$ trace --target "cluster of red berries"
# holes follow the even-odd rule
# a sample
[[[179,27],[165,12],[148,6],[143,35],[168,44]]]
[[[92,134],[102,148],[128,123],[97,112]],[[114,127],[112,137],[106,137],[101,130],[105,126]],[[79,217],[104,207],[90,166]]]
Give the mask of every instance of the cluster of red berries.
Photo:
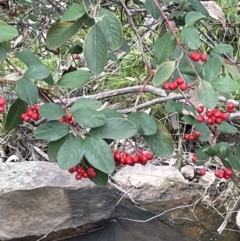
[[[81,180],[83,178],[93,178],[97,176],[97,172],[96,171],[93,167],[85,168],[81,165],[78,165],[74,167],[68,169],[68,172],[72,174],[75,173],[75,177],[77,180]]]
[[[137,163],[141,163],[139,164],[145,165],[147,162],[148,161],[153,159],[153,153],[148,152],[144,153],[143,154],[142,150],[138,150],[138,151],[135,155],[131,156],[128,152],[121,153],[120,151],[116,150],[113,153],[114,159],[117,166],[120,165],[128,165],[132,166],[136,164]]]
[[[200,131],[196,131],[192,134],[185,134],[184,137],[185,140],[196,141],[198,140],[201,134],[201,132]]]
[[[215,176],[221,179],[222,178],[228,179],[227,180],[231,178],[232,174],[232,172],[229,168],[225,167],[224,169],[220,170],[216,170],[215,172]]]
[[[183,91],[187,90],[188,88],[188,86],[184,79],[182,77],[178,77],[176,80],[170,83],[169,82],[165,82],[163,85],[163,88],[167,90],[174,90],[178,88],[182,90]]]
[[[26,122],[28,122],[31,118],[31,120],[35,121],[39,120],[40,116],[39,114],[39,110],[40,106],[37,104],[33,106],[28,108],[27,111],[21,114],[21,119]]]
[[[229,118],[229,110],[232,111],[234,111],[234,106],[231,108],[227,107],[227,112],[223,112],[217,109],[210,110],[206,110],[205,112],[205,108],[202,106],[198,106],[197,109],[197,111],[200,115],[197,116],[196,120],[200,123],[206,121],[206,123],[210,125],[217,124],[221,124],[221,123]],[[230,103],[227,105],[231,107],[234,104]]]
[[[6,107],[5,109],[6,102],[6,99],[4,97],[0,97],[0,113],[6,112],[5,111]]]
[[[65,116],[63,116],[58,119],[59,121],[65,123],[69,125],[71,125],[75,124],[75,121],[72,115],[72,113],[69,113]]]
[[[207,60],[207,55],[198,53],[199,52],[193,52],[190,54],[190,58],[195,62],[197,62],[201,60],[201,61],[206,62]]]

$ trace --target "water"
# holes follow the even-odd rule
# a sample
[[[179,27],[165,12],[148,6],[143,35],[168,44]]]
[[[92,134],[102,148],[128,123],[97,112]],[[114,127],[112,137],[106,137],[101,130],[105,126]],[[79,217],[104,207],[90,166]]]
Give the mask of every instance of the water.
[[[177,209],[177,210],[165,214],[148,222],[136,222],[139,220],[146,220],[156,215],[141,210],[128,203],[125,203],[118,206],[111,222],[102,229],[87,235],[81,235],[77,237],[73,237],[68,239],[64,239],[64,241],[240,241],[240,234],[234,224],[235,223],[231,223],[227,226],[232,231],[226,231],[221,235],[217,234],[217,230],[223,220],[220,215],[215,212],[201,206],[195,207],[193,212],[188,208]],[[126,218],[135,219],[136,221],[128,221],[121,218]]]

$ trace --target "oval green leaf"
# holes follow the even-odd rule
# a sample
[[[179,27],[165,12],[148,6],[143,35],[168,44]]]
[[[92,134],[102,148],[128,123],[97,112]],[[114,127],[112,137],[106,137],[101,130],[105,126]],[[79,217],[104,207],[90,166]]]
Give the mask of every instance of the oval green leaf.
[[[108,47],[113,50],[119,49],[121,47],[123,39],[122,32],[122,26],[119,20],[116,16],[116,15],[111,12],[108,10],[103,8],[99,8],[97,12],[97,17],[99,17],[98,25],[102,30],[104,34],[108,44]]]
[[[43,65],[42,61],[38,58],[31,52],[25,50],[21,50],[23,51],[17,52],[16,51],[15,56],[19,59],[26,65],[29,67],[31,65]]]
[[[50,71],[47,66],[46,66],[42,64],[37,65],[39,64],[35,65],[30,65],[26,72],[24,74],[25,77],[28,78],[35,80],[41,80],[46,78],[51,74]]]
[[[61,19],[61,22],[66,21],[73,21],[78,19],[82,17],[86,12],[84,5],[78,4],[72,4],[64,13]]]
[[[156,133],[157,131],[157,125],[154,119],[150,116],[144,112],[137,111],[139,112],[134,112],[128,115],[128,120],[129,120],[137,126],[138,132],[139,134],[144,135],[152,135]]]
[[[90,74],[88,71],[82,70],[79,70],[64,74],[60,80],[57,83],[58,86],[62,86],[71,89],[79,88],[83,86],[88,82],[90,78]]]
[[[155,61],[157,65],[161,64],[164,60],[172,54],[176,47],[176,41],[171,31],[168,31],[156,40],[153,47],[154,61]]]
[[[161,14],[161,13],[154,1],[155,0],[145,0],[145,7],[148,13],[150,13],[155,20],[156,18],[156,20],[160,18]]]
[[[83,108],[88,107],[96,110],[97,109],[101,107],[102,105],[102,103],[101,102],[94,99],[85,98],[81,98],[78,100],[71,106],[70,111],[71,112],[73,112],[80,108]]]
[[[101,126],[105,124],[106,122],[106,118],[104,114],[103,113],[91,108],[87,107],[81,107],[72,112],[74,118],[77,122],[85,127],[87,127],[92,128]]]
[[[211,82],[212,81],[219,75],[222,69],[222,63],[220,57],[214,56],[207,61],[204,66],[204,75],[206,80]]]
[[[160,157],[165,158],[170,157],[172,154],[174,150],[174,144],[171,135],[165,127],[164,125],[163,125],[159,122],[157,122],[157,133],[153,135],[147,136],[143,136],[144,139],[147,144],[153,153]]]
[[[10,131],[15,128],[19,126],[23,122],[21,118],[21,114],[25,112],[27,108],[27,104],[23,101],[20,99],[16,99],[12,104],[7,114],[6,123],[6,127],[7,131]]]
[[[83,157],[84,151],[84,143],[82,139],[74,137],[65,142],[60,148],[57,154],[57,162],[60,168],[63,169],[68,169],[73,167],[80,163]]]
[[[185,27],[184,27],[181,32],[183,40],[186,46],[193,50],[194,50],[198,49],[201,45],[201,43],[198,31],[193,27],[189,26]]]
[[[206,108],[211,109],[215,108],[218,103],[218,97],[216,92],[210,83],[206,81],[202,80],[199,85],[197,91],[199,101],[203,104]]]
[[[213,50],[214,53],[223,54],[229,53],[233,52],[233,47],[229,44],[225,44],[221,43],[217,45],[216,45]]]
[[[90,29],[85,39],[83,48],[84,50],[84,57],[88,67],[93,74],[98,75],[102,72],[106,63],[107,59],[108,48],[107,41],[103,32],[100,27],[96,24]]]
[[[37,102],[38,96],[38,89],[36,85],[30,80],[29,79],[21,78],[16,82],[16,86],[15,89],[17,94],[19,98],[27,103],[31,106],[32,106]]]
[[[192,11],[188,13],[187,14],[185,17],[185,23],[189,26],[196,24],[197,22],[207,17],[202,14],[198,12]]]
[[[220,77],[216,79],[211,83],[214,88],[219,91],[223,93],[229,93],[236,92],[240,87],[239,83],[236,81],[228,77],[226,77],[220,78]]]
[[[158,86],[165,82],[165,81],[169,79],[173,72],[175,67],[175,61],[168,61],[160,65],[155,74],[153,80],[153,84],[154,86]]]
[[[238,129],[234,126],[230,124],[227,122],[223,121],[219,126],[218,124],[218,129],[223,133],[229,134],[233,134],[237,133]]]
[[[102,126],[95,128],[91,129],[89,133],[90,135],[98,137],[105,139],[124,139],[132,137],[133,135],[137,133],[137,128],[135,124],[127,120],[120,118],[109,118],[111,119],[107,119],[106,123]]]
[[[210,131],[208,126],[206,124],[197,122],[195,124],[195,129],[201,132],[201,134],[199,138],[199,140],[204,142],[208,141],[210,135]]]
[[[7,57],[7,51],[2,43],[0,43],[0,61],[2,61],[6,59]]]
[[[110,148],[106,142],[100,138],[96,137],[86,137],[84,141],[84,155],[89,163],[94,167],[101,171],[105,173],[111,173],[113,172],[115,167],[115,163],[113,157],[112,152]]]
[[[11,40],[16,37],[18,36],[18,30],[13,27],[9,25],[4,22],[0,21],[0,42]]]
[[[50,49],[56,49],[60,47],[78,31],[82,25],[82,20],[80,19],[75,22],[57,22],[53,23],[49,30],[47,34],[47,40],[46,38],[47,47]]]
[[[38,126],[33,132],[34,136],[42,140],[50,141],[54,141],[58,140],[68,134],[70,130],[68,126],[65,124],[58,121],[49,121]]]
[[[123,114],[115,110],[111,109],[107,107],[108,108],[104,108],[104,109],[100,111],[105,115],[106,119],[115,118],[124,118]]]
[[[40,106],[40,115],[48,120],[57,120],[58,118],[63,116],[67,114],[66,113],[64,109],[58,104],[52,103],[47,103]]]

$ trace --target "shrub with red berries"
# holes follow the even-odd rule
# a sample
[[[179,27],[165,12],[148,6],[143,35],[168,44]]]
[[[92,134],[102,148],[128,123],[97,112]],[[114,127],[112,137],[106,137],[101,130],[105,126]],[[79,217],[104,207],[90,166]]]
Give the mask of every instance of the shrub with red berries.
[[[30,121],[31,120],[35,121],[39,120],[40,116],[39,114],[39,110],[40,106],[37,104],[33,106],[28,108],[29,109],[25,110],[27,111],[21,114],[21,119],[26,122]]]
[[[58,119],[59,121],[64,123],[68,125],[74,125],[75,123],[75,121],[72,115],[72,113],[69,113],[65,116],[63,116]]]
[[[196,52],[193,52],[190,54],[190,58],[195,62],[197,62],[201,60],[201,61],[206,62],[207,60],[207,55]]]
[[[75,173],[75,177],[77,180],[81,180],[83,178],[95,178],[97,176],[97,172],[96,172],[95,168],[91,167],[87,167],[80,165],[78,165],[74,167],[68,169],[68,172],[72,174]]]
[[[171,82],[166,82],[163,84],[163,88],[167,90],[174,90],[179,88],[180,90],[184,91],[188,89],[188,85],[182,77],[178,77],[175,81]]]

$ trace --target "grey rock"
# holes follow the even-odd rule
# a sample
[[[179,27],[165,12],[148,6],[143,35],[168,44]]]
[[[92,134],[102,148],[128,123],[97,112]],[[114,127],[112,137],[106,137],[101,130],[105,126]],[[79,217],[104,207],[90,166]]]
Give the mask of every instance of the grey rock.
[[[149,164],[143,166],[139,164],[135,164],[133,167],[129,166],[123,167],[119,172],[114,175],[114,180],[124,189],[131,195],[134,200],[140,203],[143,207],[149,211],[154,212],[162,209],[174,207],[183,203],[194,201],[194,200],[200,197],[199,190],[203,189],[197,184],[187,183],[183,176],[177,168],[169,166],[156,166]]]
[[[189,165],[186,165],[182,167],[180,171],[181,171],[181,172],[185,178],[191,180],[193,179],[195,175],[195,171],[193,166]]]
[[[216,178],[213,172],[209,172],[207,171],[205,175],[201,176],[198,181],[198,182],[202,187],[206,189],[210,187],[212,185]]]
[[[240,211],[238,211],[236,217],[236,223],[239,229],[240,229]]]
[[[78,181],[70,174],[65,170],[61,170],[55,163],[43,162],[20,162],[16,163],[0,163],[0,240],[4,241],[7,240],[35,241],[43,236],[42,241],[53,240],[57,238],[83,233],[90,230],[96,229],[106,224],[114,210],[116,202],[115,191],[110,188],[103,188],[97,186],[87,179]]]

